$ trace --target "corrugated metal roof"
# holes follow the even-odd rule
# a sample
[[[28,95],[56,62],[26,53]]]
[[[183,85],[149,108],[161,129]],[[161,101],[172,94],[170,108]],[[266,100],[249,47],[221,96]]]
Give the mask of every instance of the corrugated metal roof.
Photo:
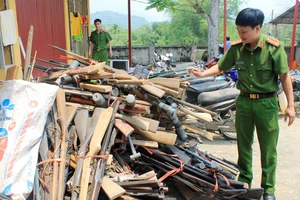
[[[270,23],[275,24],[293,24],[294,20],[294,12],[295,6],[293,6],[282,14],[271,21],[270,22]],[[300,24],[300,9],[298,9],[299,11],[298,10],[298,15],[297,24]],[[299,6],[300,8],[300,5]]]

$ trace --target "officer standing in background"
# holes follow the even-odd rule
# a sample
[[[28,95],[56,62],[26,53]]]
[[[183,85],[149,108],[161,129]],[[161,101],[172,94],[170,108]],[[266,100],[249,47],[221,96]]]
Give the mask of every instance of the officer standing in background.
[[[102,24],[100,19],[95,19],[94,22],[95,28],[96,26],[96,30],[92,32],[90,38],[90,42],[89,57],[96,61],[102,62],[106,62],[107,66],[109,64],[108,61],[107,45],[108,47],[109,45],[109,56],[112,57],[112,47],[111,42],[112,38],[109,33],[105,30],[102,30],[101,28]]]
[[[288,126],[294,122],[295,114],[293,92],[287,61],[287,56],[282,45],[275,39],[261,33],[261,29],[264,19],[264,14],[260,9],[246,8],[239,13],[235,21],[240,40],[232,43],[229,49],[216,65],[204,72],[196,68],[189,68],[188,71],[198,77],[217,75],[224,71],[229,71],[234,65],[238,72],[238,80],[237,87],[240,91],[240,95],[237,100],[236,105],[236,125],[238,153],[238,166],[240,173],[239,180],[246,183],[251,187],[253,177],[252,168],[252,148],[254,136],[254,130],[256,129],[261,152],[261,163],[262,169],[261,186],[264,190],[264,200],[275,200],[276,167],[277,163],[277,146],[279,133],[278,116],[278,100],[276,94],[278,90],[278,76],[279,76],[288,101],[288,105],[285,114],[285,122],[288,118]]]

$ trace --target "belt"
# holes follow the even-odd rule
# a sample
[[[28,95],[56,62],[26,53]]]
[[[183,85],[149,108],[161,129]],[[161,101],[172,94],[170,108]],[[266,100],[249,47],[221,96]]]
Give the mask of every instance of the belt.
[[[259,99],[272,97],[277,95],[277,93],[276,92],[266,93],[246,93],[241,91],[240,94],[242,96],[249,97],[247,98],[254,99]]]

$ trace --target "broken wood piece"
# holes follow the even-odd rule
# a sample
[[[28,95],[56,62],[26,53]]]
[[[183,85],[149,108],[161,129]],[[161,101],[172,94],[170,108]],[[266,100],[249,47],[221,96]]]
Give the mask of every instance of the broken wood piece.
[[[102,184],[102,188],[107,196],[110,200],[113,200],[121,196],[127,192],[119,185],[108,178],[107,177],[103,177]]]
[[[83,83],[81,83],[79,84],[81,88],[89,90],[94,91],[105,93],[107,93],[111,91],[112,89],[112,87],[107,85],[98,85]]]
[[[187,125],[183,125],[183,127],[184,129],[189,131],[195,134],[200,135],[200,136],[205,138],[209,140],[209,141],[213,141],[214,140],[213,133],[208,132],[204,130],[200,130],[193,127]]]
[[[59,87],[56,99],[57,110],[58,116],[58,122],[61,128],[61,144],[60,159],[64,161],[66,160],[67,154],[68,145],[69,137],[67,123],[67,113],[65,97],[65,91],[60,88]],[[58,183],[57,184],[61,187],[58,187],[57,196],[57,200],[62,200],[64,196],[65,188],[64,180],[65,178],[66,162],[60,162],[59,167]]]
[[[178,105],[178,109],[185,113],[197,118],[198,119],[208,122],[212,122],[213,121],[211,115],[207,113],[197,113],[190,110],[186,108],[181,105]]]
[[[141,88],[147,92],[157,97],[162,98],[164,96],[166,92],[160,89],[155,87],[156,86],[148,85],[140,85]]]
[[[154,170],[147,172],[138,176],[138,178],[142,178],[143,177],[144,178],[145,176],[148,180],[149,179],[157,175]]]
[[[73,105],[67,105],[66,112],[67,110],[67,120],[66,124],[67,122],[67,126],[68,128],[75,115],[77,111],[78,107],[79,106]]]
[[[113,108],[109,107],[103,111],[98,119],[97,124],[95,128],[94,133],[90,142],[89,147],[89,152],[88,152],[83,164],[83,168],[81,180],[80,190],[79,199],[87,199],[88,187],[89,182],[90,178],[90,174],[91,170],[90,165],[92,159],[91,157],[99,152],[101,148],[101,143],[105,134],[107,128],[109,124],[112,117],[113,112]]]
[[[148,80],[138,80],[140,79],[134,80],[122,80],[114,79],[110,79],[109,82],[111,84],[123,84],[138,85],[143,85],[148,84]]]
[[[150,131],[155,133],[158,129],[159,125],[160,122],[156,120],[154,120],[150,118],[139,116],[132,116],[133,118],[137,118],[150,123],[149,130]]]
[[[137,127],[138,127],[143,130],[149,130],[150,124],[150,123],[141,119],[131,117],[131,116],[126,115],[122,115],[117,113],[116,115],[116,119],[117,118],[125,120],[128,123]]]
[[[180,79],[172,78],[153,78],[148,80],[150,81],[150,82],[164,86],[170,88],[177,90],[180,86]]]
[[[34,27],[35,26],[31,25],[29,30],[27,44],[26,50],[26,54],[24,66],[24,70],[23,79],[26,80],[27,80],[28,74],[28,69],[30,65],[31,56],[33,40],[34,28]]]
[[[147,114],[150,114],[150,107],[148,106],[141,105],[135,104],[137,105],[131,106],[119,105],[119,110],[121,110],[131,113]]]
[[[190,82],[186,81],[182,81],[184,82],[180,82],[180,87],[186,89],[190,87]]]
[[[154,141],[140,140],[138,140],[132,139],[133,144],[139,146],[143,146],[155,148],[158,148],[158,143]],[[119,139],[117,139],[116,138],[115,143],[121,143],[123,142]],[[126,140],[125,143],[128,143]]]
[[[80,74],[94,74],[98,72],[100,70],[104,68],[105,64],[105,62],[100,62],[102,63],[99,63],[95,65],[87,66],[88,67],[79,68],[71,69],[69,72],[69,74],[73,75]]]
[[[134,129],[128,124],[124,122],[120,119],[115,119],[115,127],[119,129],[126,137],[130,135],[130,134],[134,132]]]
[[[114,155],[110,154],[109,155],[106,162],[106,166],[111,166],[113,160],[113,156]]]

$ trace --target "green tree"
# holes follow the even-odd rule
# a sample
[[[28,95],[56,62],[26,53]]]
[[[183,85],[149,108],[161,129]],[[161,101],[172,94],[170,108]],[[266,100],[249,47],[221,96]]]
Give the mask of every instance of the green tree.
[[[201,0],[149,0],[150,5],[145,9],[149,9],[156,8],[159,12],[165,9],[169,9],[170,11],[175,12],[179,9],[190,7],[195,12],[201,16],[207,21],[208,27],[208,35],[207,35],[209,59],[218,53],[219,24],[220,10],[221,0],[213,0],[209,1]],[[228,16],[232,17],[236,15],[239,6],[243,0],[227,0],[228,10]],[[190,30],[188,29],[186,31],[190,36]]]

